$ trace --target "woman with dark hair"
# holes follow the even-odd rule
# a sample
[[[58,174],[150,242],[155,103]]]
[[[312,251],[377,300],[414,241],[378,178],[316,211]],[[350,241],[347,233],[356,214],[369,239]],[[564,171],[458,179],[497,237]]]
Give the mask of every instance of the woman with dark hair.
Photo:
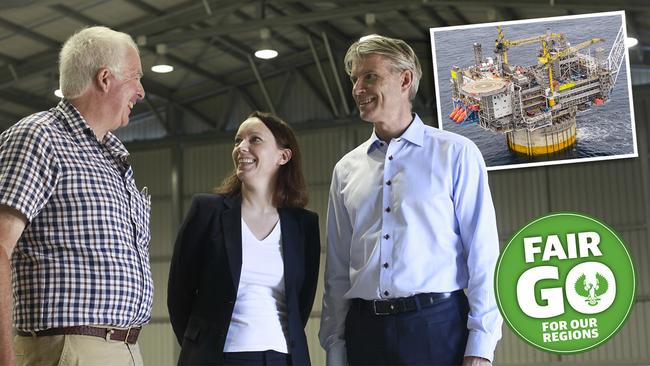
[[[197,195],[179,231],[171,264],[168,287],[168,307],[173,330],[182,347],[178,365],[310,365],[306,336],[304,331],[313,303],[317,284],[320,250],[318,215],[303,208],[307,202],[306,186],[301,167],[301,156],[294,133],[284,121],[270,113],[253,112],[238,128],[232,154],[235,170],[212,194]]]

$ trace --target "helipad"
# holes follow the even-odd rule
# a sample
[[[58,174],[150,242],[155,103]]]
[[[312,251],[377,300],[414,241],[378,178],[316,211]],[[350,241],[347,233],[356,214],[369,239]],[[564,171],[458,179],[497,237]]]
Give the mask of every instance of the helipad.
[[[473,96],[487,96],[495,94],[502,92],[506,90],[507,84],[504,80],[500,79],[483,79],[475,81],[462,85],[462,91]]]

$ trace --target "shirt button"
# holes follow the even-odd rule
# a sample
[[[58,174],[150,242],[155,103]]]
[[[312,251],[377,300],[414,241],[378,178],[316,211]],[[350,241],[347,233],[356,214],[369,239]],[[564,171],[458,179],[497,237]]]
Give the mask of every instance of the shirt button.
[[[387,262],[383,264],[384,269],[385,268],[388,268],[389,266],[389,265]]]
[[[387,180],[389,181],[386,181],[386,185],[390,186],[392,184],[391,180]]]
[[[381,141],[379,144],[380,147],[383,147],[384,145],[383,141],[382,143]]]
[[[386,290],[386,292],[385,290],[383,294],[386,296],[390,295],[389,294],[389,291]]]
[[[389,160],[393,160],[393,156],[392,155],[388,157]]]
[[[385,234],[384,237],[384,239],[389,239],[390,237],[390,235],[389,234]]]
[[[389,207],[388,206],[385,210],[385,212],[389,213],[390,211],[391,213],[391,208]]]

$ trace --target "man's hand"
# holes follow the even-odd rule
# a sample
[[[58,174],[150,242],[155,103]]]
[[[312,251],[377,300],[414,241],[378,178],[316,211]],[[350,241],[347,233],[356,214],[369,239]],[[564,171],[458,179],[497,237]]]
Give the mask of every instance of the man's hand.
[[[484,358],[472,356],[466,356],[465,358],[464,356],[463,366],[491,366],[492,364],[489,360]]]

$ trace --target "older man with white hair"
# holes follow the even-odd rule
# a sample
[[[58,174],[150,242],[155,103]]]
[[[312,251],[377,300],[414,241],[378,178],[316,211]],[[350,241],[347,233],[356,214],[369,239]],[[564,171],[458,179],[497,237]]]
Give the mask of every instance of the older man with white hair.
[[[145,97],[141,81],[142,71],[138,49],[129,35],[103,27],[90,27],[77,32],[66,41],[60,53],[60,84],[64,97],[55,108],[26,117],[0,135],[0,299],[0,365],[142,365],[142,359],[137,343],[140,328],[150,320],[153,294],[153,286],[148,255],[150,208],[149,196],[137,189],[125,147],[111,131],[127,124],[132,109],[138,100]],[[12,308],[15,336],[12,343]]]

